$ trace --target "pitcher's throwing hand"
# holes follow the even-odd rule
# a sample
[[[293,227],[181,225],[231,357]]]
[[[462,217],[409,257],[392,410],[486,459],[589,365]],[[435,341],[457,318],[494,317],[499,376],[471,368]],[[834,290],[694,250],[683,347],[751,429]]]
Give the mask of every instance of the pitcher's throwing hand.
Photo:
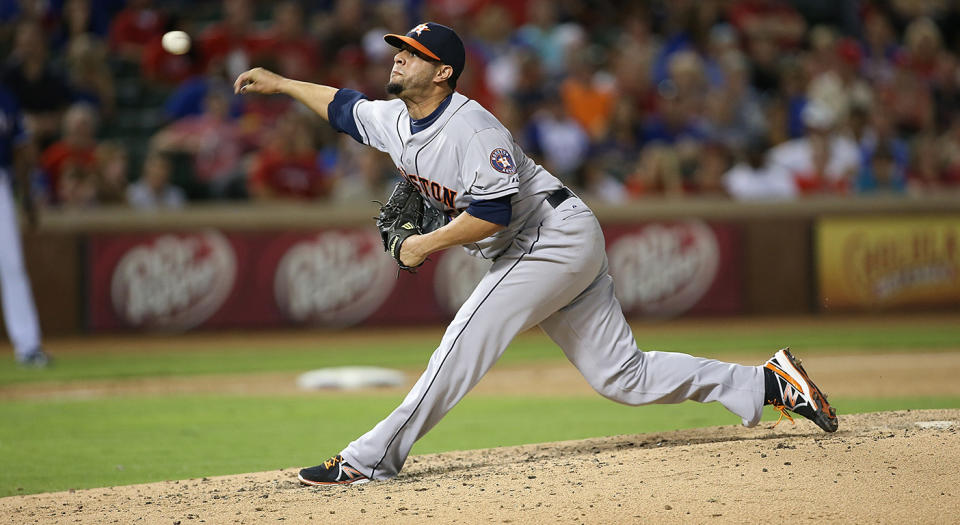
[[[268,70],[258,67],[240,74],[235,81],[234,88],[236,94],[258,93],[263,94],[275,94],[281,92],[281,85],[285,78]]]

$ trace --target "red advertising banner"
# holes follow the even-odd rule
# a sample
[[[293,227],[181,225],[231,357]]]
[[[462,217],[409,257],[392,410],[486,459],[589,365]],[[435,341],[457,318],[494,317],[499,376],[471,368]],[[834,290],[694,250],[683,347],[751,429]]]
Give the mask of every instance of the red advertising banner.
[[[708,315],[718,314],[733,315],[743,310],[743,279],[740,271],[741,241],[739,228],[725,224],[708,224],[698,220],[671,222],[604,226],[608,258],[617,296],[627,317],[643,317],[664,318],[687,314]]]
[[[428,275],[398,276],[395,263],[383,252],[379,235],[369,230],[333,229],[316,232],[226,233],[215,231],[150,235],[145,234],[99,235],[92,237],[88,251],[89,273],[89,326],[91,330],[139,329],[181,331],[193,328],[262,328],[289,325],[347,326],[363,323],[421,323],[433,321],[442,315],[428,288],[416,284]]]
[[[415,274],[399,273],[393,260],[383,252],[379,235],[373,230],[344,228],[318,231],[278,232],[223,232],[212,230],[184,233],[93,235],[87,253],[89,330],[94,331],[134,330],[183,331],[192,329],[271,328],[286,326],[331,326],[419,324],[449,321],[489,267],[490,262],[468,256],[463,250],[451,249],[435,256]],[[618,296],[628,316],[673,316],[686,314],[732,314],[742,310],[741,278],[738,272],[739,232],[733,227],[694,221],[606,227],[607,247]]]

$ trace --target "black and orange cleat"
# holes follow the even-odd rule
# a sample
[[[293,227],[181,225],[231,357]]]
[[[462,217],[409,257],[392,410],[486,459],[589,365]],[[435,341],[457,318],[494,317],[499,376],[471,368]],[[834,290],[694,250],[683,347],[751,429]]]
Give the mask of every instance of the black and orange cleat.
[[[344,460],[341,455],[337,455],[325,461],[322,465],[303,469],[299,471],[298,478],[302,484],[317,486],[326,485],[336,485],[359,484],[369,482],[370,478],[360,472]]]
[[[826,396],[812,381],[802,366],[800,360],[795,358],[787,347],[777,353],[763,365],[767,385],[765,398],[766,404],[770,404],[781,413],[781,419],[785,416],[792,422],[793,420],[786,411],[788,410],[810,419],[826,432],[835,432],[838,428],[838,420],[835,409],[830,406]]]

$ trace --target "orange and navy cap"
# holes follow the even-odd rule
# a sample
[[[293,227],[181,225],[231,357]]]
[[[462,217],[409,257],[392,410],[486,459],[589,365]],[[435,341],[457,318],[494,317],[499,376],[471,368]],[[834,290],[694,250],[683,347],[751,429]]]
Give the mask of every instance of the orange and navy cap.
[[[464,68],[465,60],[465,50],[462,40],[452,29],[446,26],[432,22],[426,22],[418,25],[404,35],[388,34],[383,37],[385,42],[396,48],[401,48],[406,44],[431,59],[436,60],[453,68],[453,80],[457,79]]]

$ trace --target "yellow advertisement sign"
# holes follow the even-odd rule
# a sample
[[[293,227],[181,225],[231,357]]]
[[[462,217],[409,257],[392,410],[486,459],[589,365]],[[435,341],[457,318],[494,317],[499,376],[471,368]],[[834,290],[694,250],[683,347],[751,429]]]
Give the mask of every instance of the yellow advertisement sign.
[[[960,305],[960,214],[931,217],[893,217],[823,218],[818,221],[816,231],[817,263],[821,308],[825,310],[866,308],[870,309],[918,305]]]

